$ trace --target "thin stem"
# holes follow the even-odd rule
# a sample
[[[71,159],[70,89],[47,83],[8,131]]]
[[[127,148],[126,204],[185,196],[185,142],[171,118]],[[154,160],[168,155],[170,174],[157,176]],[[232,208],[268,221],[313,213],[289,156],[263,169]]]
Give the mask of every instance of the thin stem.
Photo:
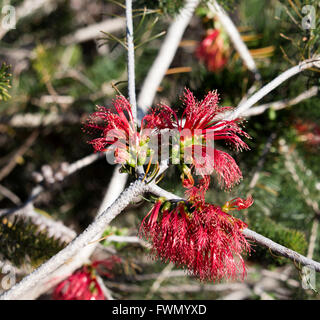
[[[137,116],[137,108],[135,88],[135,66],[134,47],[133,38],[134,40],[133,31],[132,8],[132,0],[126,0],[126,21],[127,27],[126,25],[127,48],[127,58],[128,80],[128,92],[130,104],[131,104],[133,117],[136,122]]]
[[[230,18],[225,11],[217,2],[218,1],[212,0],[214,1],[208,2],[208,6],[210,10],[216,14],[219,20],[230,38],[230,39],[241,58],[247,67],[255,76],[255,80],[259,81],[261,80],[261,76],[256,66],[255,62],[250,53],[247,47],[241,38],[241,36],[238,30]]]
[[[198,0],[186,0],[184,7],[180,11],[171,24],[157,56],[148,72],[139,95],[138,104],[143,114],[146,113],[147,109],[151,106],[158,88],[170,65],[175,55],[178,48],[184,32],[186,29],[192,17],[194,12],[200,1]]]
[[[320,58],[315,58],[317,59],[312,59],[304,61],[298,65],[291,68],[287,70],[278,76],[273,80],[263,87],[246,101],[238,106],[230,115],[226,117],[226,120],[232,120],[242,115],[251,107],[265,96],[287,80],[305,70],[313,67],[317,67],[319,63]]]

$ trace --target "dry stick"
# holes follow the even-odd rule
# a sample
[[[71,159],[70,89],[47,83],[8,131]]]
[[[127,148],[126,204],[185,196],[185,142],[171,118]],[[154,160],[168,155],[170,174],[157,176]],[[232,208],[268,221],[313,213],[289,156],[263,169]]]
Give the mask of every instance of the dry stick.
[[[138,101],[139,108],[145,113],[152,104],[157,90],[174,57],[184,32],[188,25],[193,15],[195,9],[198,5],[200,1],[198,0],[186,0],[184,7],[180,11],[178,15],[174,19],[169,28],[166,36],[163,42],[159,52],[150,69],[147,76],[144,80]]]
[[[95,153],[78,160],[71,164],[70,163],[66,169],[66,172],[62,180],[58,180],[54,182],[61,182],[65,179],[64,178],[89,165],[93,163],[102,157],[103,154],[101,154]],[[24,208],[35,201],[45,189],[43,185],[39,184],[33,188],[29,197],[23,204],[16,208],[10,209],[6,210],[8,211],[1,212],[0,217],[1,217],[15,213],[15,212]]]
[[[148,273],[150,274],[146,274],[136,275],[134,277],[134,281],[144,281],[157,279],[160,275],[162,273]],[[185,270],[172,270],[167,275],[166,274],[167,278],[178,277],[184,277],[188,275]]]
[[[0,174],[0,181],[10,174],[17,164],[17,159],[21,157],[32,145],[36,140],[39,134],[39,130],[35,130],[27,139],[24,144],[20,147],[6,166],[1,169]]]
[[[135,88],[135,66],[134,47],[134,43],[133,41],[134,37],[133,32],[132,9],[132,0],[126,0],[126,28],[127,50],[127,60],[128,82],[128,91],[129,99],[131,106],[133,118],[136,122],[137,118],[137,108]]]
[[[317,58],[303,61],[298,65],[291,68],[287,70],[278,76],[273,80],[263,87],[257,92],[251,96],[248,100],[241,104],[232,112],[225,117],[225,120],[232,120],[237,118],[242,115],[251,107],[259,101],[265,96],[284,82],[290,78],[296,75],[305,70],[309,69],[313,67],[319,67],[320,57]]]
[[[47,230],[48,234],[60,239],[63,241],[68,242],[75,238],[76,234],[73,230],[67,227],[62,223],[46,217],[34,211],[33,203],[35,199],[46,189],[40,184],[34,187],[29,198],[23,204],[16,208],[12,209],[2,210],[0,213],[0,217],[4,217],[8,215],[14,214],[16,216],[20,216],[24,218],[29,218],[32,222],[40,227]],[[89,165],[97,160],[101,157],[101,154],[92,154],[74,162],[66,168],[66,174],[63,179],[67,176],[74,173],[79,170]]]
[[[16,128],[25,127],[32,128],[42,126],[46,127],[50,125],[55,125],[63,123],[74,124],[78,124],[80,119],[78,115],[71,113],[60,114],[56,112],[52,112],[52,113],[45,115],[38,113],[33,113],[19,114],[13,115],[11,119],[6,119],[5,117],[0,119],[0,123],[8,125],[12,127],[18,127]]]
[[[215,0],[211,0],[208,4],[208,8],[216,14],[223,27],[227,33],[230,39],[241,58],[247,67],[255,76],[255,81],[261,81],[261,76],[257,68],[254,60],[247,47],[243,41],[239,32],[233,22],[222,7]]]
[[[14,193],[10,190],[4,186],[0,184],[0,193],[4,196],[10,200],[16,205],[20,205],[21,203],[21,199]]]
[[[244,229],[243,234],[249,239],[255,242],[260,245],[268,248],[276,254],[286,257],[295,262],[305,266],[308,266],[314,269],[315,271],[320,272],[320,263],[306,257],[273,241],[249,229]],[[158,196],[162,196],[168,199],[180,199],[182,198],[165,190],[154,184],[150,184],[149,188],[149,192],[156,194]]]
[[[242,113],[242,116],[247,117],[259,115],[266,111],[266,110],[270,108],[273,110],[280,110],[285,108],[291,106],[295,105],[303,101],[313,97],[317,96],[319,89],[317,86],[314,86],[300,94],[294,98],[292,99],[287,99],[273,102],[254,107],[253,107],[246,111]]]
[[[248,287],[244,284],[240,283],[233,283],[229,284],[214,284],[216,285],[208,284],[203,285],[199,284],[191,284],[181,285],[167,286],[159,288],[158,292],[162,294],[165,293],[176,293],[187,292],[194,293],[204,291],[217,292],[221,292],[227,290],[239,290]],[[108,281],[106,281],[107,286],[125,292],[141,293],[145,290],[141,286],[124,284],[123,283],[119,283]]]
[[[166,280],[167,277],[172,270],[174,266],[172,263],[169,263],[162,271],[152,285],[149,291],[146,296],[145,300],[150,300],[154,293],[159,290],[160,287],[162,282]]]
[[[93,39],[95,39],[101,36],[101,31],[108,32],[106,33],[111,33],[116,31],[121,30],[126,26],[124,18],[117,18],[113,19],[108,19],[104,21],[94,24],[88,26],[77,30],[77,31],[69,35],[64,36],[61,40],[62,45],[69,45],[84,42]]]
[[[101,234],[104,230],[106,225],[107,225],[119,214],[124,210],[131,200],[149,189],[142,181],[138,180],[133,183],[125,190],[122,193],[115,202],[97,217],[87,228],[87,229],[76,238],[66,247],[50,259],[29,275],[21,280],[21,281],[9,290],[0,296],[0,299],[7,300],[23,298],[23,295],[35,286],[41,281],[45,280],[48,275],[56,270],[60,266],[64,264],[78,252],[84,249],[88,244],[90,242],[97,239],[97,235]]]
[[[96,279],[103,293],[103,294],[107,300],[114,300],[114,299],[111,294],[110,290],[106,287],[102,278],[98,275],[96,275]]]
[[[309,245],[308,250],[307,257],[311,259],[313,256],[316,244],[317,237],[318,233],[319,221],[317,217],[315,217],[312,225],[310,238],[309,241]]]

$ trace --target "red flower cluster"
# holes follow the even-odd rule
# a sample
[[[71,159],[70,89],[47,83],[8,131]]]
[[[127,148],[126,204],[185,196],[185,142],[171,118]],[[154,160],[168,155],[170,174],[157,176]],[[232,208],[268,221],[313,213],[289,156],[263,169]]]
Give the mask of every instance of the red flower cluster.
[[[53,300],[105,300],[105,297],[101,288],[96,278],[95,273],[97,272],[102,275],[109,278],[113,276],[111,272],[116,264],[121,262],[121,258],[113,256],[108,259],[96,261],[90,265],[86,265],[79,270],[75,272],[70,276],[66,279],[58,284],[55,289],[53,293]]]
[[[194,186],[194,172],[203,178],[209,176],[212,172],[216,172],[220,183],[228,189],[240,181],[242,174],[234,159],[227,153],[215,148],[214,142],[223,140],[234,147],[238,151],[249,148],[239,136],[250,137],[239,127],[239,119],[231,121],[217,120],[218,116],[231,108],[218,106],[219,97],[216,91],[211,92],[201,101],[197,101],[190,90],[186,89],[182,98],[185,108],[180,121],[174,110],[163,104],[151,110],[142,120],[140,129],[137,130],[133,121],[130,104],[123,96],[119,96],[113,103],[117,113],[112,112],[102,107],[90,116],[89,120],[85,125],[86,130],[100,132],[101,136],[89,142],[94,147],[95,151],[105,151],[108,145],[113,145],[115,150],[115,161],[128,164],[133,167],[137,165],[143,165],[150,154],[157,156],[160,151],[169,146],[163,143],[158,146],[150,145],[150,135],[156,136],[155,142],[163,132],[174,131],[178,136],[178,144],[172,148],[174,153],[170,156],[173,164],[177,160],[181,163],[183,184],[188,188]]]
[[[242,254],[250,251],[250,247],[241,231],[247,227],[244,222],[226,213],[224,209],[201,201],[191,201],[174,203],[161,198],[156,203],[153,208],[143,220],[140,230],[140,236],[143,236],[152,243],[153,253],[164,262],[170,261],[177,265],[187,268],[190,273],[202,280],[207,280],[216,281],[225,278],[231,278],[244,277],[246,273],[245,265],[242,256]],[[253,204],[252,197],[245,200],[238,198],[231,201],[232,205],[237,205],[238,210],[247,208]]]
[[[240,210],[250,207],[253,202],[251,197],[245,200],[237,198],[226,203],[222,208],[205,202],[205,194],[209,187],[211,173],[216,173],[219,182],[228,189],[238,183],[242,177],[241,171],[233,158],[227,153],[216,148],[214,142],[223,141],[232,146],[238,151],[248,149],[247,145],[240,137],[250,138],[239,126],[239,119],[228,121],[219,119],[225,111],[230,111],[231,107],[222,107],[218,105],[219,97],[216,91],[209,92],[202,101],[197,101],[190,90],[186,89],[182,98],[185,108],[180,121],[174,110],[163,104],[151,110],[142,120],[140,130],[136,129],[133,119],[129,102],[123,97],[118,97],[114,104],[117,114],[103,108],[92,115],[86,127],[102,132],[100,137],[90,142],[94,147],[96,151],[104,151],[108,145],[116,145],[115,151],[118,156],[118,162],[123,161],[133,167],[144,164],[148,155],[156,156],[163,151],[164,147],[170,146],[173,152],[170,157],[171,163],[176,164],[178,160],[183,185],[186,189],[187,201],[177,202],[159,199],[143,221],[140,230],[140,235],[151,241],[155,255],[165,261],[171,261],[186,268],[194,275],[201,279],[218,280],[225,278],[235,278],[239,275],[245,276],[245,268],[242,253],[249,252],[250,248],[241,231],[248,226],[243,222],[228,213],[233,210]],[[173,132],[178,133],[178,141],[175,137],[162,142],[162,132]],[[150,130],[156,141],[160,141],[160,147],[153,148],[150,142]],[[200,177],[199,181],[195,184],[196,176]]]
[[[234,147],[238,151],[249,149],[239,136],[250,138],[238,125],[239,120],[228,121],[224,120],[217,120],[217,116],[231,109],[230,107],[222,107],[218,105],[219,97],[216,91],[210,92],[207,95],[202,101],[197,101],[190,90],[186,89],[183,98],[185,109],[181,119],[176,125],[180,132],[186,132],[191,133],[189,137],[185,133],[181,142],[181,160],[183,161],[186,153],[191,155],[192,161],[189,172],[195,169],[203,177],[207,178],[214,170],[218,176],[219,182],[229,189],[240,181],[242,177],[241,171],[233,158],[227,153],[220,150],[216,149],[214,145],[215,141],[223,140]],[[192,186],[192,180],[189,174],[187,185]],[[184,167],[184,175],[188,169]],[[200,152],[195,151],[200,148]]]
[[[320,145],[320,126],[314,122],[310,121],[300,121],[302,120],[295,122],[294,128],[295,128],[300,140],[304,142],[310,147],[315,147]]]
[[[217,29],[209,29],[206,36],[200,43],[196,50],[196,55],[199,60],[205,63],[206,66],[209,71],[216,72],[222,70],[226,64],[228,60],[229,56],[229,47],[227,43],[222,34],[221,30]]]

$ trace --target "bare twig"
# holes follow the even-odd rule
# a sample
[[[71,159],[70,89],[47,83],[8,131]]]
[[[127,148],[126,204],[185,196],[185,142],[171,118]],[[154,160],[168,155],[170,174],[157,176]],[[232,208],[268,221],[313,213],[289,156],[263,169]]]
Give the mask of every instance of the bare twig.
[[[104,282],[100,276],[98,275],[97,274],[96,279],[100,287],[101,288],[104,295],[107,300],[114,300],[114,299],[111,294],[110,290],[105,286]]]
[[[317,86],[314,86],[300,94],[294,98],[292,99],[286,99],[269,103],[254,107],[247,110],[241,114],[242,116],[247,117],[259,115],[261,114],[270,108],[274,110],[280,110],[285,108],[291,106],[295,105],[303,101],[311,98],[317,96],[319,89]]]
[[[104,155],[100,153],[95,153],[78,160],[71,164],[64,167],[64,173],[60,172],[54,176],[52,176],[52,181],[50,181],[51,185],[57,182],[62,182],[66,177],[87,166],[91,164],[102,157]],[[4,217],[24,208],[35,201],[45,189],[43,185],[39,184],[33,188],[29,197],[26,201],[17,208],[10,209],[1,212],[0,217]],[[45,178],[41,173],[38,179],[42,182]]]
[[[261,81],[261,76],[251,55],[247,47],[243,41],[239,32],[233,22],[222,7],[215,0],[211,0],[208,4],[209,9],[216,14],[219,20],[227,33],[235,48],[239,54],[241,58],[249,70],[254,74],[257,81]]]
[[[111,33],[125,28],[125,20],[122,18],[116,18],[114,19],[110,19],[94,24],[88,26],[77,30],[77,31],[69,35],[65,36],[61,39],[61,43],[65,45],[75,44],[87,41],[93,39],[95,39],[101,36],[101,31]]]
[[[1,169],[0,174],[0,181],[10,174],[10,172],[14,169],[17,164],[17,159],[21,157],[32,145],[36,140],[39,134],[39,132],[40,131],[36,130],[35,131],[31,133],[31,135],[27,138],[25,142],[17,151],[7,165]]]
[[[146,300],[150,300],[154,293],[158,291],[160,287],[162,282],[166,279],[168,275],[172,270],[174,266],[172,263],[169,263],[162,271],[152,285],[149,291],[146,296]]]
[[[249,239],[255,242],[260,245],[265,247],[271,250],[276,254],[280,255],[284,257],[288,258],[296,263],[313,268],[315,271],[320,272],[320,263],[306,257],[298,253],[279,244],[253,231],[249,229],[245,229],[244,231],[243,229],[243,234]]]
[[[59,114],[55,112],[46,115],[38,113],[34,113],[16,114],[10,119],[1,119],[1,123],[5,123],[10,126],[19,128],[24,127],[32,128],[42,126],[56,125],[62,123],[75,124],[79,124],[80,117],[72,113]]]
[[[128,80],[128,90],[129,98],[132,110],[133,117],[136,122],[137,119],[137,108],[135,88],[135,66],[134,47],[134,43],[133,41],[134,37],[133,31],[132,10],[132,0],[126,0],[126,28],[127,50],[127,58]]]
[[[309,240],[309,243],[307,257],[311,259],[312,259],[316,245],[317,236],[318,236],[319,221],[317,217],[315,217],[312,225],[311,232]]]
[[[157,90],[174,57],[184,32],[188,25],[193,15],[194,10],[198,5],[200,1],[198,0],[187,0],[180,12],[174,19],[168,30],[167,34],[163,42],[159,52],[150,69],[147,76],[144,80],[138,101],[138,105],[145,114],[147,110],[151,106]]]
[[[16,205],[20,205],[21,203],[21,199],[15,194],[10,190],[4,186],[0,184],[0,193],[4,196],[8,198],[10,200]]]
[[[247,100],[243,103],[238,106],[235,110],[225,117],[226,120],[231,120],[243,115],[246,111],[259,101],[265,96],[284,82],[294,76],[305,70],[309,69],[313,67],[319,67],[319,63],[320,59],[319,57],[312,59],[303,61],[300,64],[289,69],[278,76],[254,94]]]

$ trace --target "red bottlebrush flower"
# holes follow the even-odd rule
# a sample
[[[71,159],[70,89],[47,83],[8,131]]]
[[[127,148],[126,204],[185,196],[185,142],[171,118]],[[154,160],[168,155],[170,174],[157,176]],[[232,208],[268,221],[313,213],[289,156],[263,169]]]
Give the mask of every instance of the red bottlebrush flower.
[[[204,178],[200,180],[196,186],[184,186],[187,188],[186,195],[189,201],[194,202],[205,202],[205,195],[207,190],[208,190],[210,182],[210,177],[208,176],[204,176]]]
[[[315,123],[316,122],[308,121],[302,121],[300,120],[295,123],[294,127],[299,137],[299,140],[306,143],[307,146],[312,148],[320,145],[320,126]]]
[[[251,195],[249,195],[247,199],[243,199],[239,197],[238,197],[226,202],[222,208],[223,211],[227,213],[230,211],[235,210],[241,210],[249,208],[253,203],[254,201]]]
[[[220,29],[209,29],[206,36],[200,43],[196,50],[196,55],[199,60],[205,63],[206,66],[209,71],[216,72],[221,71],[227,63],[229,56],[229,47]]]
[[[146,145],[149,138],[147,129],[160,129],[169,125],[168,121],[166,121],[167,117],[164,112],[158,113],[155,111],[151,114],[146,115],[142,120],[140,129],[138,130],[134,122],[130,102],[123,96],[117,96],[113,103],[116,113],[104,107],[98,107],[98,111],[90,115],[88,120],[84,125],[84,131],[91,133],[99,133],[100,137],[94,139],[89,142],[93,147],[96,152],[106,152],[108,147],[113,146],[113,149],[116,163],[127,164],[133,167],[143,164],[146,159],[147,150]]]
[[[239,125],[239,119],[230,121],[222,120],[217,120],[217,116],[232,108],[228,107],[222,107],[218,105],[219,97],[216,91],[209,92],[202,101],[197,101],[190,90],[186,89],[183,98],[185,109],[179,122],[173,110],[166,106],[162,106],[166,110],[170,109],[167,114],[172,116],[170,126],[176,128],[180,133],[180,160],[184,163],[190,164],[190,169],[196,169],[198,175],[204,176],[209,175],[214,171],[218,174],[219,182],[225,185],[226,189],[230,188],[241,180],[242,174],[234,159],[228,154],[215,148],[214,142],[222,140],[231,145],[238,151],[249,149],[246,143],[242,140],[240,136],[250,138],[250,136],[241,129]],[[192,180],[188,177],[187,183]]]
[[[54,291],[53,296],[53,300],[105,300],[102,290],[99,284],[96,279],[88,269],[85,267],[77,271],[59,284],[57,286]]]
[[[107,259],[94,261],[91,265],[86,265],[79,270],[74,273],[66,279],[58,284],[55,289],[53,293],[53,300],[105,300],[103,292],[96,278],[95,274],[97,273],[108,278],[112,278],[114,269],[117,264],[121,263],[122,259],[116,256],[112,256]]]
[[[101,152],[106,151],[109,146],[114,145],[115,163],[128,163],[133,166],[135,165],[136,161],[135,155],[130,153],[134,150],[129,150],[129,146],[136,146],[139,138],[134,122],[130,104],[126,98],[122,96],[116,96],[118,97],[112,102],[116,112],[111,111],[111,110],[101,106],[99,106],[97,111],[92,114],[84,125],[84,130],[90,133],[100,133],[100,137],[94,139],[89,142],[93,147],[96,152]]]
[[[143,221],[140,230],[140,236],[143,236],[152,243],[152,250],[156,257],[165,262],[169,261],[185,268],[193,275],[197,277],[201,280],[217,281],[223,279],[230,279],[242,278],[246,275],[246,270],[242,254],[250,251],[250,247],[245,237],[242,232],[247,226],[244,222],[226,213],[219,207],[199,201],[193,204],[189,202],[165,202],[163,199],[158,201]]]

